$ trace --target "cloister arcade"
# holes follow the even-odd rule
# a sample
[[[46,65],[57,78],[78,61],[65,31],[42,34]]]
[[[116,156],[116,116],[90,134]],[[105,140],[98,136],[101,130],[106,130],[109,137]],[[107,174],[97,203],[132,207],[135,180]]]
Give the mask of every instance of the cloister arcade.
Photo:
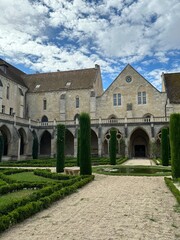
[[[159,150],[160,149],[161,131],[164,124],[160,123],[153,126],[146,121],[142,123],[137,126],[137,123],[133,124],[124,124],[120,123],[112,118],[104,124],[100,123],[93,123],[91,126],[91,150],[92,156],[106,156],[109,154],[109,150],[110,132],[111,128],[115,128],[117,131],[117,155],[120,156],[124,155],[130,157],[152,157],[152,141]],[[0,132],[4,140],[4,150],[3,157],[8,160],[9,159],[24,159],[31,158],[32,154],[32,148],[33,138],[36,136],[39,142],[39,155],[43,157],[43,156],[54,157],[56,154],[56,125],[50,125],[47,121],[46,124],[41,126],[33,127],[29,125],[17,124],[13,124],[5,123],[0,125]],[[66,126],[65,141],[65,155],[70,156],[77,156],[77,138],[78,126],[76,121],[70,125]],[[160,152],[159,154],[156,150],[156,155],[159,156]]]

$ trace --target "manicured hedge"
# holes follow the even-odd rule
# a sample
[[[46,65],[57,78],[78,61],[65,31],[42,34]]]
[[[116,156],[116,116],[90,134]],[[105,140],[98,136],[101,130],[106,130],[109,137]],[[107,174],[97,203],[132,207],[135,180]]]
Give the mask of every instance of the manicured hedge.
[[[169,164],[169,139],[168,132],[169,132],[167,128],[163,128],[162,130],[161,141],[161,151],[162,165],[164,166],[168,166]]]
[[[90,121],[90,117],[88,113],[81,113],[80,116],[79,120],[80,124],[80,149],[79,153],[80,169],[80,174],[83,175],[90,175],[92,174],[91,157],[91,132]]]
[[[38,159],[39,145],[38,140],[39,139],[35,136],[33,140],[32,153],[33,160],[34,159]]]
[[[20,222],[34,214],[50,206],[50,204],[74,192],[79,188],[83,186],[94,179],[94,175],[88,176],[65,176],[70,178],[65,180],[63,175],[61,175],[61,180],[55,184],[50,184],[49,186],[45,186],[41,183],[36,184],[32,183],[16,183],[9,185],[0,187],[0,195],[5,194],[13,191],[17,191],[23,189],[38,189],[30,195],[24,198],[13,201],[9,204],[5,206],[0,208],[0,232],[2,232],[14,224]],[[36,173],[44,175],[48,174],[48,179],[50,176],[48,171],[41,171],[37,170]],[[57,175],[52,172],[51,177],[57,177]],[[1,177],[6,175],[1,173]],[[11,174],[7,170],[6,173]]]
[[[52,173],[50,171],[44,170],[34,170],[34,174],[40,176],[47,178],[50,178],[60,180],[67,180],[75,177],[76,176],[62,175],[64,174]]]
[[[2,135],[0,135],[0,162],[1,162],[4,151],[4,140]]]
[[[170,139],[171,157],[172,175],[173,178],[180,178],[180,114],[178,113],[173,113],[175,114],[171,114],[170,119]]]
[[[116,151],[117,143],[116,136],[117,132],[116,129],[111,129],[110,132],[110,144],[109,148],[110,156],[110,164],[112,165],[116,165]]]
[[[65,154],[65,125],[60,124],[58,125],[57,126],[57,160],[56,169],[57,173],[59,172],[63,172],[64,170]]]

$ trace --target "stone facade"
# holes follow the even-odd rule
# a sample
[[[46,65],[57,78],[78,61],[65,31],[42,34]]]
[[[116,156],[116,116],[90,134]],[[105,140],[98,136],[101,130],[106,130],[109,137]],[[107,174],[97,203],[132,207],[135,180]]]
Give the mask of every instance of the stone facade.
[[[125,68],[117,77],[107,90],[103,91],[100,67],[95,64],[95,68],[82,70],[42,74],[27,75],[9,64],[1,60],[0,63],[0,108],[3,110],[0,114],[0,129],[5,141],[4,160],[13,158],[18,159],[30,158],[32,151],[32,144],[34,136],[37,136],[39,141],[39,151],[40,155],[47,155],[52,157],[56,155],[56,124],[61,123],[66,124],[66,154],[76,156],[77,152],[77,145],[78,117],[81,112],[86,112],[90,114],[91,120],[91,145],[92,155],[108,155],[110,130],[112,127],[117,129],[117,152],[120,156],[139,157],[151,157],[156,155],[153,151],[153,146],[160,143],[161,130],[164,126],[168,127],[170,114],[174,112],[180,112],[180,103],[177,98],[175,104],[171,97],[172,95],[167,90],[166,75],[162,74],[162,81],[163,91],[161,92],[154,87],[129,64]],[[176,84],[179,75],[176,74]]]
[[[102,96],[97,99],[97,117],[106,118],[111,118],[112,115],[118,118],[132,118],[143,117],[147,115],[151,115],[157,117],[161,116],[165,116],[166,93],[160,92],[155,88],[137,72],[129,65],[127,66],[103,94]],[[120,105],[114,106],[113,101],[113,97],[115,93],[118,99],[118,94],[120,94],[121,101]],[[138,93],[142,93],[145,92],[146,103],[141,102],[139,105],[138,101]],[[125,81],[128,76],[131,81],[129,82]],[[140,96],[141,99],[144,96]]]

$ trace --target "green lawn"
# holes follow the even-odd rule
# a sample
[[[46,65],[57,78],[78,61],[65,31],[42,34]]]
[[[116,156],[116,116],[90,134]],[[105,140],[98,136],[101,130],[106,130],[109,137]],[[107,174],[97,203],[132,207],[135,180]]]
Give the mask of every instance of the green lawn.
[[[25,189],[27,190],[23,190],[19,191],[6,194],[0,197],[0,208],[4,207],[13,202],[17,200],[28,196],[34,192],[36,190],[29,189]]]
[[[44,182],[48,183],[57,182],[58,180],[47,178],[46,178],[39,176],[36,175],[32,172],[21,172],[23,173],[18,173],[10,175],[8,175],[8,178],[21,182],[38,182],[36,183]]]

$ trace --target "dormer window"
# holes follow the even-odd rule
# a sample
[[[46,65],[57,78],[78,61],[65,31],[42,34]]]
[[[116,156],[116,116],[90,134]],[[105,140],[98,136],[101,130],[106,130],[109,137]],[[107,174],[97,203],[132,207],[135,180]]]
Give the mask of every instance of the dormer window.
[[[35,89],[36,88],[37,90],[40,86],[41,85],[36,85]]]
[[[21,88],[19,88],[19,92],[21,96],[24,96],[23,92]]]
[[[67,82],[66,85],[68,88],[71,84],[71,82]]]
[[[0,64],[0,68],[5,74],[7,71],[8,65],[6,64],[4,63],[6,62],[4,62]]]

